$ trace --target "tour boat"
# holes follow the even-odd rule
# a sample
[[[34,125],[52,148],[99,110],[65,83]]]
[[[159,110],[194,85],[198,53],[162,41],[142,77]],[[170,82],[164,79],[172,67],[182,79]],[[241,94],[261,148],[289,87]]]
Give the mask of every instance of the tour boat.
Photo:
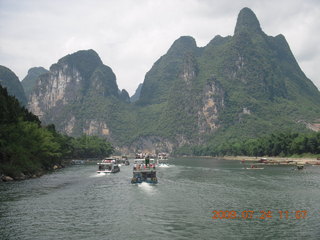
[[[116,165],[116,160],[112,158],[109,158],[102,160],[102,162],[98,163],[98,170],[97,172],[98,174],[103,173],[116,173],[120,171],[120,168],[117,163]]]
[[[128,156],[122,156],[120,160],[120,158],[116,160],[116,163],[120,166],[126,166],[130,165],[129,161],[127,157]]]
[[[160,167],[169,167],[168,159],[158,159],[157,162],[157,166]]]
[[[154,159],[150,159],[147,157],[144,159],[135,159],[133,169],[133,176],[131,182],[132,184],[145,182],[155,184],[158,182],[156,175],[156,169]]]
[[[167,154],[165,153],[160,153],[158,154],[157,165],[159,167],[167,167],[169,166]]]

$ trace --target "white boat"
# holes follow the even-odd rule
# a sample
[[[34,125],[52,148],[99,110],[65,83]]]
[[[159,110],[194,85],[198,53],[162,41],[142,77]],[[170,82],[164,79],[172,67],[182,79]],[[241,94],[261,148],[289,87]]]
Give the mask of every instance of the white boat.
[[[117,159],[116,158],[116,163],[120,166],[126,166],[130,165],[129,161],[127,157],[128,156],[122,156],[121,158]]]
[[[115,173],[120,171],[120,168],[116,162],[115,159],[109,158],[102,160],[102,162],[98,163],[98,170],[97,172],[98,174],[103,173],[107,174],[108,173]]]
[[[156,170],[155,163],[154,159],[149,159],[147,158],[145,159],[138,158],[134,160],[133,172],[133,176],[131,182],[132,184],[145,182],[155,184],[158,182],[156,175]]]
[[[168,158],[167,154],[165,153],[160,153],[158,154],[157,165],[159,167],[169,167]]]
[[[169,167],[168,159],[158,159],[157,162],[157,166],[160,167]]]

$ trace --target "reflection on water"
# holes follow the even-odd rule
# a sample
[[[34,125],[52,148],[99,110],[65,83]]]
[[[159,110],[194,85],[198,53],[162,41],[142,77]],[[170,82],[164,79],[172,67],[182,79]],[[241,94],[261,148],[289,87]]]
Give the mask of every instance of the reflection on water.
[[[158,168],[157,175],[159,182],[156,186],[147,183],[131,184],[132,170],[131,166],[122,166],[120,173],[105,175],[96,173],[96,164],[75,166],[39,178],[18,182],[0,183],[0,239],[259,239],[319,239],[320,195],[320,167],[308,167],[301,171],[293,171],[289,166],[267,166],[262,170],[246,170],[240,162],[208,159],[172,159],[169,168]],[[212,219],[214,210],[219,211],[234,211],[240,216],[243,211],[251,211],[255,213],[251,219]],[[295,212],[299,210],[306,210],[308,213],[305,219],[296,219]],[[270,211],[270,218],[260,219],[261,211]],[[288,211],[288,218],[280,216],[280,212]]]

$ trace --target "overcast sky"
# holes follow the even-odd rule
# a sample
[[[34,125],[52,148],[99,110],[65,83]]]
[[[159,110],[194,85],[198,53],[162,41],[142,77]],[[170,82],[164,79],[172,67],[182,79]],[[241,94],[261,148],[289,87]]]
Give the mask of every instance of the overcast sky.
[[[193,36],[196,40],[198,46],[204,46],[216,35],[227,36],[233,33],[239,11],[244,7],[249,7],[255,12],[265,33],[272,36],[282,33],[286,38],[298,62],[305,73],[320,90],[320,77],[318,73],[320,66],[320,0],[185,0],[53,0],[0,0],[0,65],[4,65],[16,73],[21,81],[25,77],[29,68],[37,66],[42,66],[48,69],[62,57],[73,52],[84,49],[94,49],[99,55],[104,63],[112,68],[117,77],[117,82],[120,89],[125,88],[132,96],[139,83],[143,82],[146,73],[157,59],[166,53],[173,41],[183,35]]]

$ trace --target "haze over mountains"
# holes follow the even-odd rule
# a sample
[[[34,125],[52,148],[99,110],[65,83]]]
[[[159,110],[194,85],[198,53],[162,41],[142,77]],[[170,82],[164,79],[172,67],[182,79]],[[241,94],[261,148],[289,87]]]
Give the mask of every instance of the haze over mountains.
[[[204,47],[197,47],[196,41],[190,36],[182,36],[174,42],[166,54],[156,61],[145,77],[144,81],[130,101],[128,92],[118,89],[116,77],[111,68],[103,64],[95,50],[82,50],[64,57],[50,67],[48,72],[44,69],[32,81],[27,78],[23,81],[29,99],[28,106],[31,111],[40,117],[44,124],[54,123],[59,131],[72,135],[90,134],[103,136],[109,139],[117,146],[131,151],[144,150],[158,150],[171,151],[180,146],[204,144],[211,142],[219,142],[234,138],[244,138],[256,137],[266,133],[288,129],[303,131],[308,127],[314,129],[320,118],[320,93],[313,83],[303,73],[293,55],[283,35],[272,37],[264,33],[254,13],[246,7],[240,11],[233,36],[222,37],[217,35]]]

